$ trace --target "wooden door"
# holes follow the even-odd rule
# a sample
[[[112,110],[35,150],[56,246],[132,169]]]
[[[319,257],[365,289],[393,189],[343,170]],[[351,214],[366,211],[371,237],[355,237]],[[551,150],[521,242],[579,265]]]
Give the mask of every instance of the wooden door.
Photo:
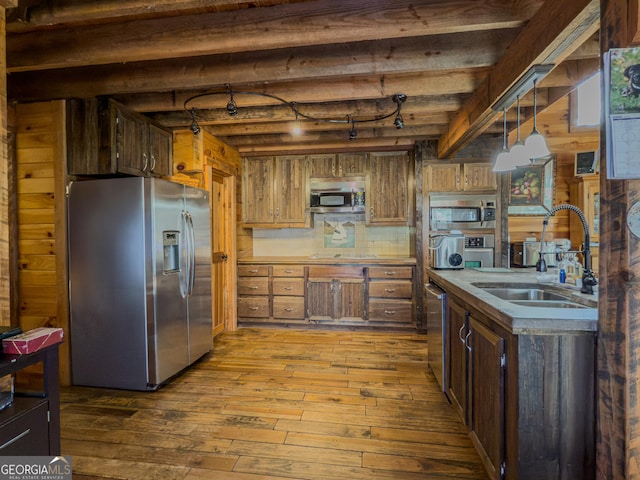
[[[500,336],[476,320],[471,316],[469,324],[471,335],[469,343],[471,350],[471,389],[470,416],[471,438],[477,450],[479,450],[490,478],[497,480],[501,479],[505,452],[505,380],[505,339]]]
[[[460,190],[460,164],[454,163],[442,163],[444,164],[433,165],[429,165],[427,169],[427,189],[428,193],[433,192],[454,192]]]
[[[493,165],[489,163],[468,163],[463,165],[464,173],[464,182],[463,189],[466,191],[495,191],[497,188],[497,175],[493,171]]]
[[[467,413],[467,375],[468,353],[465,343],[465,339],[468,332],[467,317],[467,313],[465,309],[456,303],[450,296],[447,300],[446,314],[447,332],[447,359],[446,357],[447,368],[446,373],[449,387],[447,392],[450,400],[461,416],[465,424],[468,424]]]
[[[308,282],[307,291],[308,301],[307,310],[307,317],[313,321],[326,321],[336,319],[335,290],[336,288],[334,280],[330,278],[310,278]]]
[[[245,159],[243,165],[243,193],[242,197],[243,203],[243,222],[248,224],[263,223],[274,223],[274,200],[273,196],[274,186],[274,158],[270,157],[254,157]]]
[[[307,187],[307,162],[304,155],[298,156],[282,156],[276,157],[275,174],[275,188],[276,206],[275,219],[276,223],[283,224],[290,226],[297,224],[301,226],[309,226],[309,216],[308,212],[309,202],[309,193]]]
[[[364,279],[341,279],[338,283],[338,292],[339,314],[341,319],[348,320],[356,320],[363,321],[365,317],[365,304],[364,283]]]
[[[214,336],[227,329],[235,329],[236,303],[233,293],[232,285],[236,276],[234,245],[233,240],[235,236],[235,187],[235,179],[231,176],[223,176],[208,168],[209,186],[211,205],[212,288],[212,312]]]
[[[337,155],[336,175],[340,177],[345,176],[364,176],[367,171],[367,153],[345,153]]]
[[[310,166],[310,177],[332,177],[334,174],[334,170],[335,154],[318,154],[309,156]]]
[[[168,176],[172,174],[172,167],[171,163],[172,153],[171,155],[173,141],[172,140],[172,134],[150,123],[149,128],[149,148],[150,162],[148,170],[151,174],[158,176]]]
[[[406,152],[399,153],[372,153],[370,157],[370,185],[367,191],[367,220],[369,224],[396,225],[406,225],[409,219],[408,174],[409,158]]]
[[[113,164],[115,164],[117,172],[134,175],[145,175],[148,171],[150,164],[149,154],[147,153],[148,143],[148,131],[147,124],[143,123],[135,114],[124,109],[112,102],[111,108],[114,109],[112,119],[114,123],[113,127],[115,131],[115,148],[112,149],[112,155],[114,155]]]

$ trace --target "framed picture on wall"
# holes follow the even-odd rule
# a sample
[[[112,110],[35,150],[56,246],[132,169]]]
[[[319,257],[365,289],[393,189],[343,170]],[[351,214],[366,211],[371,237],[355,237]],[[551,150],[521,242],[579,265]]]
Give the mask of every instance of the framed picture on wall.
[[[539,159],[532,165],[518,168],[509,172],[509,198],[508,215],[546,215],[553,207],[555,190],[556,160],[555,155],[544,159]]]

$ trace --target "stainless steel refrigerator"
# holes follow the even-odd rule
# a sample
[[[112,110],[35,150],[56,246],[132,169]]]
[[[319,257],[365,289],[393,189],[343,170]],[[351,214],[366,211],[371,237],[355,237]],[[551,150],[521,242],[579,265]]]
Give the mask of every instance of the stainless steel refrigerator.
[[[70,307],[70,337],[73,383],[79,385],[141,390],[153,390],[190,365],[212,349],[213,341],[211,291],[210,207],[207,191],[155,178],[128,177],[80,181],[71,183],[68,200]]]

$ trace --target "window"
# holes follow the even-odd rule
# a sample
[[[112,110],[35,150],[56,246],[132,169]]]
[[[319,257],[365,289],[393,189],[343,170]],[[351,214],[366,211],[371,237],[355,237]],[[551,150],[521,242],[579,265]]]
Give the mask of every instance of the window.
[[[594,128],[599,127],[600,123],[601,101],[601,76],[599,72],[594,75],[580,84],[571,95],[571,106],[570,110],[571,120],[571,130],[577,129]]]

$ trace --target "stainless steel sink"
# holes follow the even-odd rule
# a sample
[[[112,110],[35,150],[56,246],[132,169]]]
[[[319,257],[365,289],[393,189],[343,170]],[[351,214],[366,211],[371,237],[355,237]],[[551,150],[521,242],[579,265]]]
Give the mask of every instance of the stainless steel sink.
[[[572,301],[566,300],[561,301],[557,300],[534,300],[532,301],[510,301],[511,303],[522,306],[536,307],[553,308],[590,308]]]
[[[484,288],[485,291],[500,298],[511,301],[532,300],[538,301],[543,300],[557,300],[566,301],[570,299],[562,295],[539,288],[508,288]]]
[[[473,283],[473,285],[497,297],[516,305],[532,307],[555,308],[594,308],[590,305],[586,305],[573,300],[569,294],[565,295],[557,291],[558,287],[535,284],[509,284],[487,283]]]

